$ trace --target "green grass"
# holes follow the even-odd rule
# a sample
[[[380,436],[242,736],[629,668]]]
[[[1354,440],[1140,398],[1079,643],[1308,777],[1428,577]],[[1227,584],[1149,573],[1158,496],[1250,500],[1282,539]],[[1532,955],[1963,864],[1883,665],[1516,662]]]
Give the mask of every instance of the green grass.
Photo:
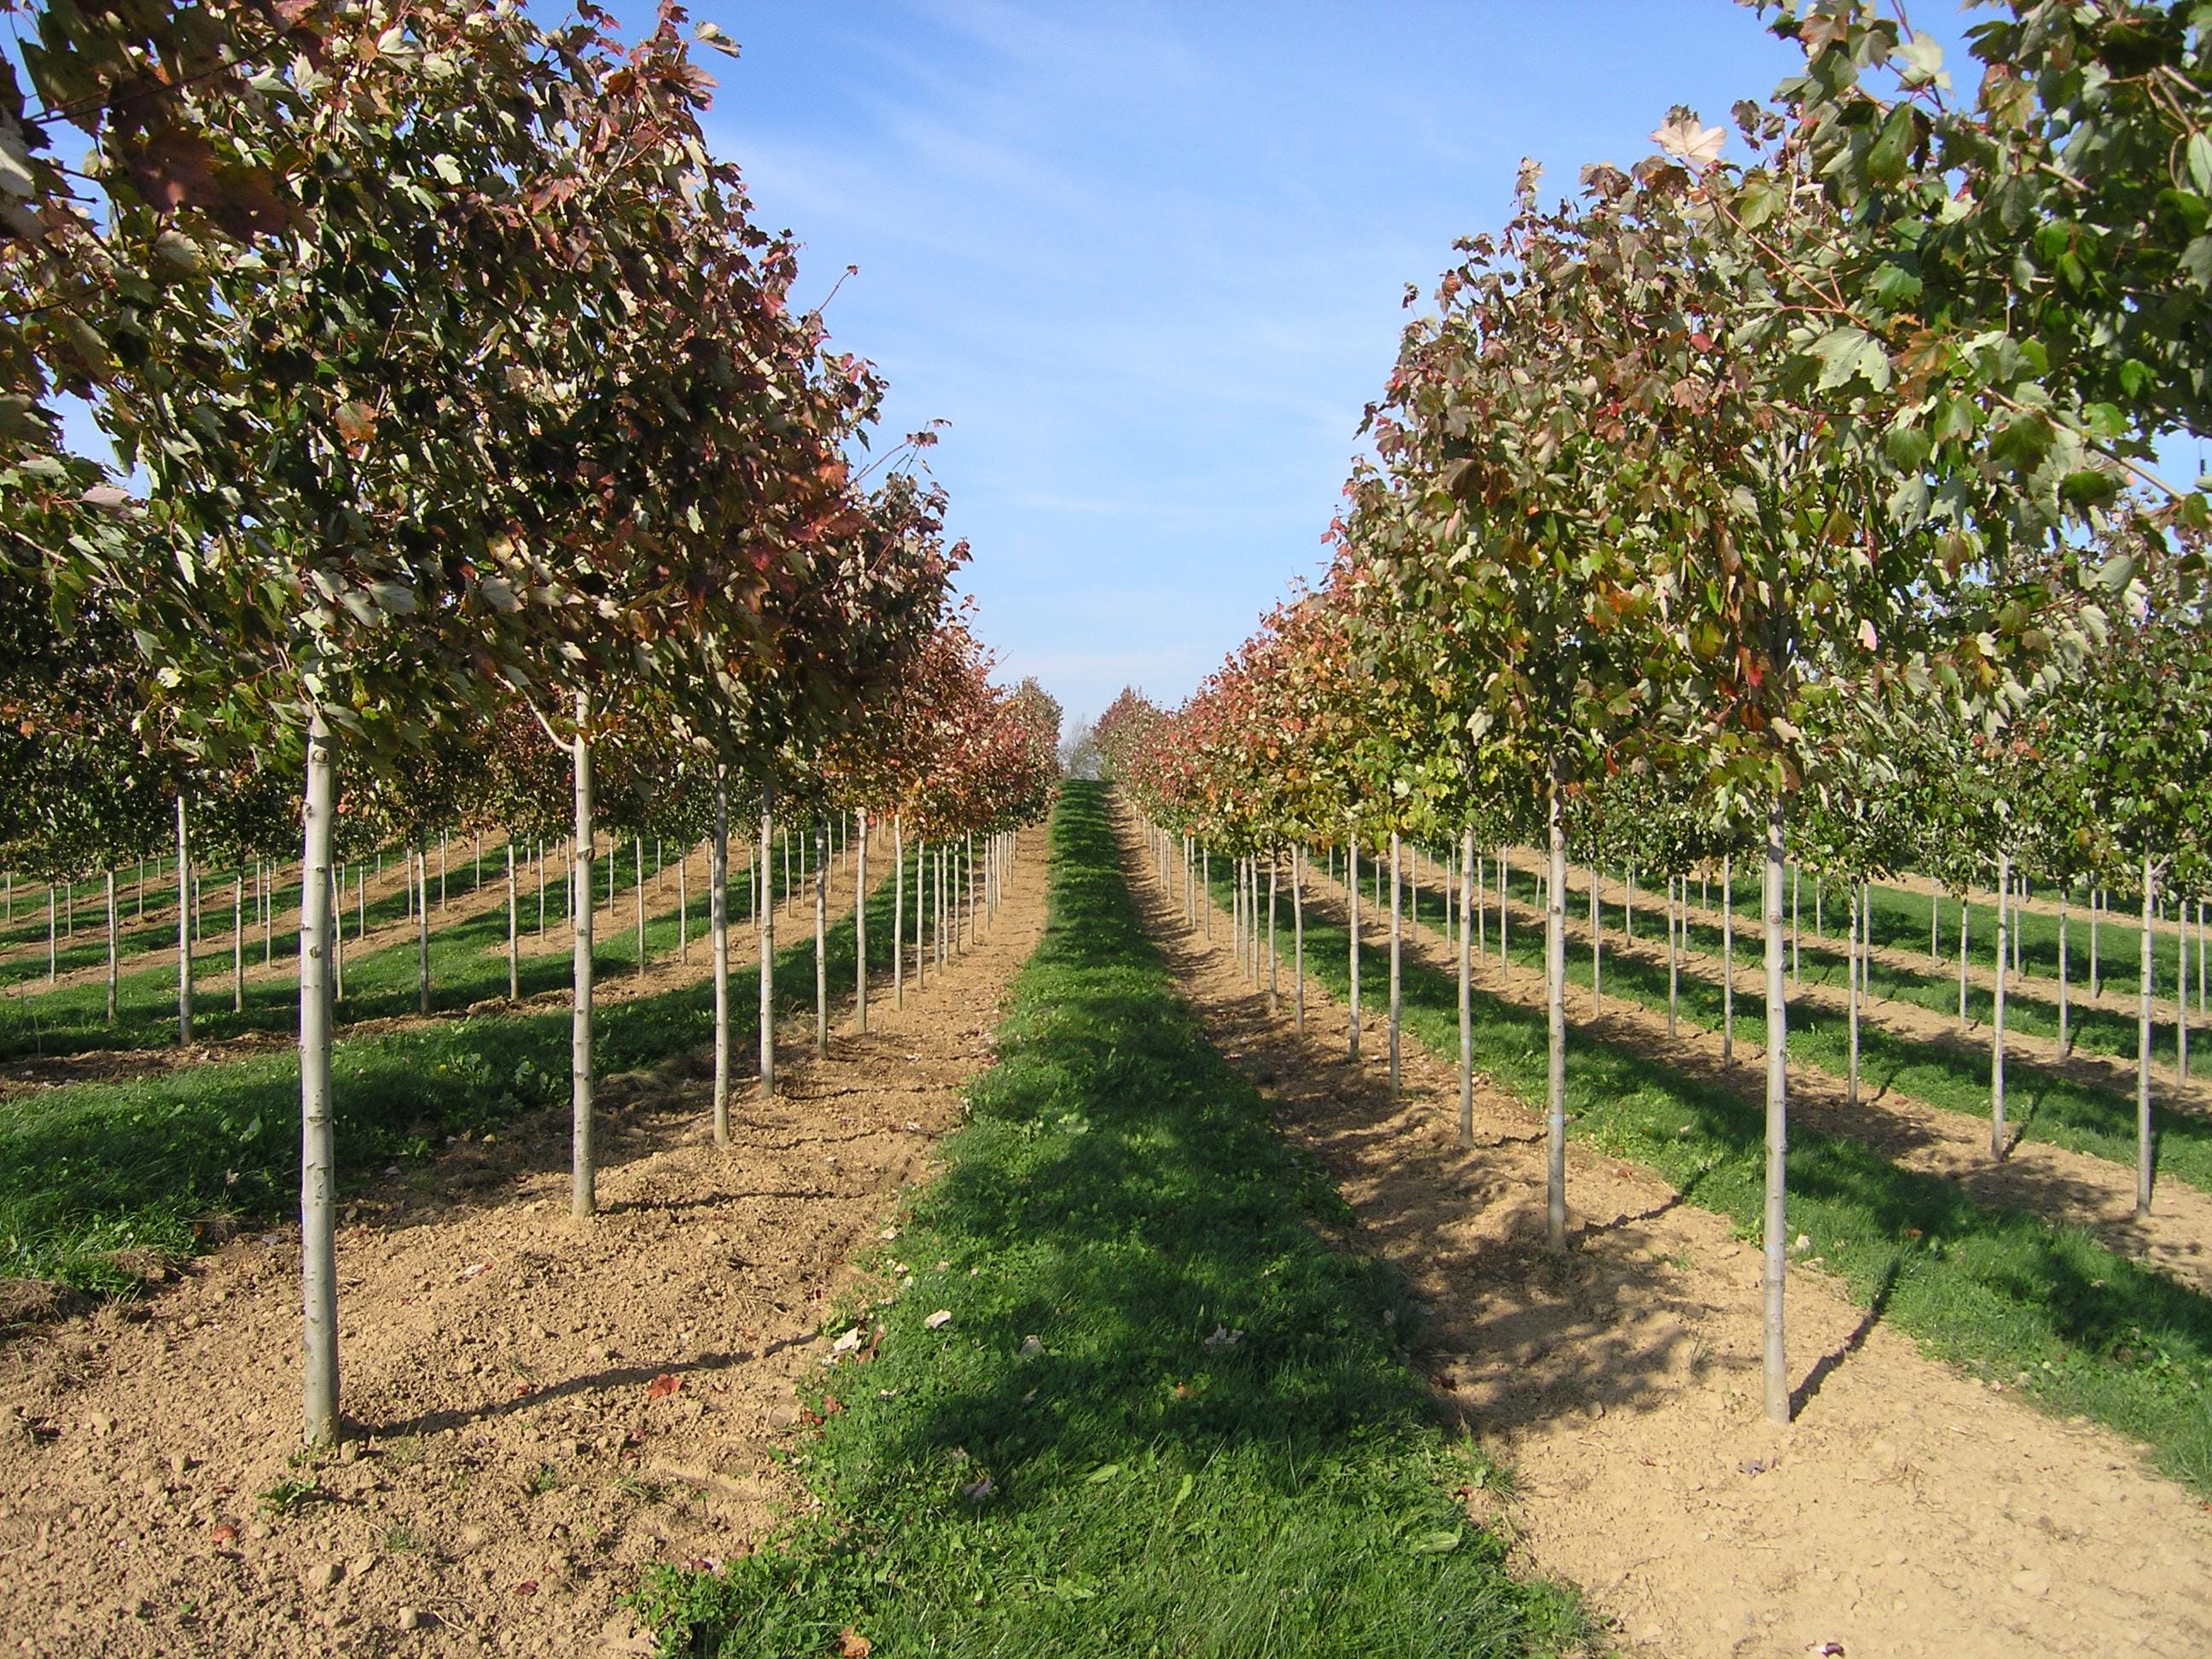
[[[2007,1054],[2008,1121],[2015,1134],[2133,1167],[2136,1155],[2136,1107],[2132,1090],[2072,1079],[2014,1051]],[[1869,1010],[1861,1020],[1861,1078],[1866,1096],[1890,1090],[1939,1109],[1985,1119],[1990,1107],[1987,1042],[1960,1047],[1920,1040],[1887,1030]],[[2153,1123],[2160,1173],[2212,1192],[2212,1119],[2166,1108],[2154,1097]],[[1790,1060],[1844,1079],[1849,1073],[1848,1012],[1793,998],[1789,1005]],[[1642,962],[1609,948],[1619,940],[1617,915],[1610,915],[1601,972],[1603,995],[1663,1013],[1668,1003],[1668,974],[1664,961]],[[1714,928],[1705,959],[1685,956],[1680,977],[1680,1013],[1693,1024],[1717,1031],[1723,1021],[1719,930]],[[1543,932],[1540,921],[1509,929],[1509,954],[1518,965],[1540,973],[1543,965]],[[1748,1046],[1764,1045],[1765,1028],[1762,998],[1739,991],[1735,1000],[1735,1034]],[[1568,981],[1587,988],[1591,977],[1588,941],[1569,939]],[[1739,935],[1735,946],[1739,969],[1763,959],[1763,942],[1754,935]],[[1422,893],[1421,919],[1441,929],[1442,912]],[[1664,910],[1653,913],[1658,937],[1644,942],[1664,949]],[[1808,949],[1803,963],[1815,978],[1822,964]],[[2008,997],[2008,1025],[2022,1005]],[[1832,958],[1837,978],[1844,977],[1844,957]],[[1586,919],[1578,904],[1572,917]]]
[[[213,1218],[268,1218],[297,1213],[300,1130],[297,1055],[290,1050],[242,1060],[212,1062],[127,1082],[70,1085],[0,1102],[0,1276],[54,1280],[99,1293],[121,1291],[137,1283],[135,1253],[175,1258],[192,1252]],[[522,1112],[553,1105],[568,1096],[570,1013],[562,1009],[492,1014],[340,1040],[332,1051],[339,1162],[349,1180],[429,1152],[447,1134],[485,1133]],[[636,1068],[712,1042],[712,990],[707,979],[648,996],[600,1005],[595,1021],[595,1054],[602,1073]],[[776,997],[780,1009],[811,1008],[814,987],[811,920],[775,957]],[[833,991],[849,990],[854,973],[850,913],[829,930],[826,954]],[[732,972],[733,1023],[742,1021],[741,1054],[750,1050],[758,969],[738,961]],[[871,977],[890,964],[889,928],[870,928]],[[538,971],[548,985],[568,982],[567,956],[547,958]],[[871,913],[888,915],[889,876],[871,899]],[[503,957],[494,963],[500,991],[505,988]],[[703,947],[694,957],[705,975]]]
[[[880,1356],[830,1372],[826,1389],[842,1401],[800,1456],[820,1510],[718,1575],[653,1569],[640,1602],[671,1652],[733,1656],[831,1653],[848,1626],[896,1656],[1471,1656],[1544,1650],[1581,1636],[1574,1601],[1555,1587],[1513,1582],[1496,1538],[1471,1528],[1451,1489],[1493,1473],[1438,1431],[1395,1343],[1413,1316],[1403,1287],[1385,1267],[1328,1239],[1350,1220],[1340,1198],[1272,1128],[1266,1104],[1207,1042],[1148,938],[1122,878],[1099,787],[1070,783],[1053,823],[1050,924],[998,1034],[999,1063],[973,1090],[971,1121],[946,1145],[948,1169],[921,1197],[880,1267],[910,1266],[915,1280],[885,1312]]]
[[[1899,1168],[1862,1145],[1793,1126],[1789,1158],[1790,1233],[1803,1233],[1847,1295],[1914,1338],[1925,1351],[2023,1392],[2055,1414],[2082,1413],[2147,1443],[2154,1464],[2201,1492],[2212,1493],[2212,1300],[2099,1244],[2086,1231],[1973,1202],[1949,1181]],[[1656,1170],[1695,1205],[1729,1217],[1742,1237],[1756,1237],[1763,1208],[1764,1111],[1722,1087],[1688,1078],[1638,1050],[1571,1030],[1566,1055],[1570,1133],[1607,1153]],[[1544,1016],[1477,990],[1473,998],[1474,1066],[1537,1109],[1546,1090]],[[1459,1043],[1455,979],[1409,957],[1403,973],[1406,1033],[1435,1055],[1456,1063]],[[1340,997],[1346,992],[1346,932],[1340,921],[1313,905],[1306,910],[1307,970]],[[1363,947],[1363,1003],[1387,1007],[1387,951]]]

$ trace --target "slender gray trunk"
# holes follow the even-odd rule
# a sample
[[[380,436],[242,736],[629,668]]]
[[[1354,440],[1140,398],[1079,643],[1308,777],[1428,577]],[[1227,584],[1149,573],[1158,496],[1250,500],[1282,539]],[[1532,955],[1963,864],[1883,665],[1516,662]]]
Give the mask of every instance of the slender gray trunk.
[[[2006,1147],[2005,1055],[2006,991],[2010,959],[2008,952],[2010,930],[2014,925],[2010,915],[2011,867],[2009,854],[2001,850],[1998,855],[1999,871],[1990,1068],[1990,1146],[1992,1158],[2003,1158]]]
[[[867,1032],[868,1010],[867,942],[866,923],[868,821],[867,808],[858,809],[858,837],[850,842],[854,851],[856,890],[854,915],[856,950],[856,990],[855,1030],[863,1035]]]
[[[1601,1011],[1601,902],[1600,889],[1601,866],[1595,861],[1589,868],[1589,887],[1588,897],[1592,975],[1592,1012],[1595,1018]]]
[[[2069,968],[2068,888],[2062,885],[2057,897],[2058,949],[2057,1019],[2059,1048],[2062,1057],[2070,1056],[2072,1042],[2069,989]]]
[[[714,789],[714,816],[709,848],[709,939],[714,1010],[714,1072],[710,1106],[715,1145],[726,1147],[730,1141],[729,1108],[732,1061],[730,1019],[727,884],[728,870],[728,796],[726,767],[717,763]]]
[[[2090,933],[2088,973],[2089,993],[2094,1001],[2100,994],[2100,925],[2105,904],[2105,896],[2102,889],[2093,887],[2090,893]]]
[[[507,933],[507,950],[508,973],[508,1000],[512,1003],[519,1000],[519,903],[514,838],[510,835],[506,841]]]
[[[1279,847],[1272,847],[1269,853],[1267,890],[1267,915],[1266,947],[1268,999],[1271,1014],[1278,1012],[1279,1005],[1277,943],[1278,897]]]
[[[893,983],[895,1008],[903,1009],[904,959],[905,866],[903,849],[902,813],[894,813],[895,883],[893,945]]]
[[[1401,844],[1399,832],[1392,830],[1390,847],[1390,907],[1389,1049],[1389,1081],[1393,1096],[1399,1091],[1401,1082],[1401,941],[1402,924],[1400,883]]]
[[[1294,959],[1294,981],[1293,996],[1295,1028],[1299,1036],[1304,1036],[1305,1023],[1305,986],[1303,916],[1303,885],[1302,874],[1305,854],[1304,845],[1301,843],[1293,848],[1291,871],[1291,893],[1293,909]]]
[[[1764,1226],[1764,1293],[1763,1370],[1765,1414],[1771,1422],[1790,1421],[1790,1401],[1784,1340],[1784,1302],[1787,1241],[1787,999],[1784,961],[1784,920],[1782,909],[1784,854],[1783,806],[1778,798],[1770,804],[1766,831],[1765,902],[1766,992],[1765,1099],[1766,1162]]]
[[[233,981],[234,1013],[244,1012],[243,975],[244,952],[243,868],[234,874]]]
[[[1733,908],[1732,855],[1723,854],[1722,878],[1723,889],[1723,1058],[1724,1065],[1732,1064],[1734,1029],[1733,933]]]
[[[304,805],[304,840],[299,969],[302,1150],[301,1194],[304,1437],[310,1445],[332,1444],[339,1435],[338,1316],[335,1250],[336,1157],[331,1085],[331,1015],[328,970],[332,917],[331,857],[335,814],[335,789],[331,735],[319,707],[310,716]]]
[[[1958,998],[1958,1024],[1962,1032],[1967,1029],[1969,1012],[1968,970],[1970,904],[1963,891],[1960,902]]]
[[[1861,999],[1864,978],[1864,955],[1861,924],[1862,908],[1867,899],[1863,884],[1846,889],[1851,910],[1847,951],[1849,1046],[1848,1104],[1856,1107],[1859,1098]]]
[[[419,880],[418,900],[416,908],[418,985],[418,1013],[427,1017],[431,1012],[431,988],[429,962],[429,932],[427,839],[426,836],[418,838],[416,851],[416,864]]]
[[[1358,1062],[1361,1020],[1360,991],[1358,866],[1357,842],[1354,836],[1348,848],[1349,944],[1348,947],[1349,990],[1348,1055],[1352,1062]]]
[[[111,869],[106,872],[106,1021],[111,1026],[116,1022],[118,1012],[118,918],[114,871]]]
[[[759,908],[758,1039],[760,1074],[759,1094],[763,1100],[773,1098],[775,1092],[775,1036],[773,963],[775,904],[763,901]],[[763,782],[761,800],[761,872],[763,884],[772,878],[774,853],[773,785]],[[783,849],[787,868],[788,845]]]
[[[827,886],[830,854],[828,820],[818,817],[812,833],[816,862],[814,872],[814,957],[817,1001],[816,1054],[819,1060],[828,1057],[829,1018],[826,949]]]
[[[1555,1250],[1565,1249],[1567,1214],[1565,1191],[1565,904],[1566,859],[1559,775],[1555,763],[1550,775],[1547,798],[1548,876],[1546,915],[1546,960],[1547,1025],[1547,1226],[1548,1244]]]
[[[592,755],[588,732],[591,710],[589,695],[579,692],[575,702],[576,728],[572,744],[574,805],[573,891],[582,902],[572,904],[573,935],[572,974],[572,1215],[580,1218],[592,1216],[596,1207],[592,1029],[594,895],[590,870],[594,851]]]
[[[1686,921],[1682,914],[1682,901],[1685,896],[1680,890],[1686,878],[1670,876],[1668,879],[1668,1033],[1670,1040],[1678,1035],[1680,931]]]
[[[636,945],[636,977],[642,981],[645,975],[647,963],[647,945],[646,929],[646,876],[641,836],[634,838],[634,871],[635,878],[634,890],[635,927]]]
[[[192,1036],[191,890],[192,885],[185,793],[180,790],[177,799],[176,821],[178,854],[178,1020],[179,1044],[189,1044]]]
[[[1466,1146],[1473,1143],[1473,1050],[1471,997],[1473,938],[1467,918],[1477,894],[1479,865],[1472,825],[1463,830],[1459,870],[1457,962],[1457,983],[1460,1046],[1460,1097],[1458,1126],[1460,1143]]]
[[[689,924],[688,864],[690,847],[686,846],[680,850],[676,871],[678,905],[679,947],[678,951],[679,963],[688,963]]]
[[[2154,965],[2153,932],[2155,899],[2154,870],[2151,858],[2146,854],[2142,865],[2142,920],[2139,958],[2138,1036],[2136,1094],[2138,1141],[2135,1214],[2139,1218],[2148,1216],[2152,1200],[2154,1156],[2152,1122],[2150,1077]]]
[[[1801,927],[1802,867],[1793,866],[1790,872],[1790,979],[1793,992],[1801,987]]]

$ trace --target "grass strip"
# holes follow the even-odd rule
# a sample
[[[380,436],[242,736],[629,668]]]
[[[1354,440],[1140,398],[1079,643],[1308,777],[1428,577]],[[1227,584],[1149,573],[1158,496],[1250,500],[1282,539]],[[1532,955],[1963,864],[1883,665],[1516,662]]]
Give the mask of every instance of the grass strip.
[[[2027,1395],[2056,1415],[2083,1414],[2146,1443],[2152,1463],[2202,1492],[2212,1493],[2212,1300],[2102,1246],[2085,1230],[1976,1203],[1948,1180],[1900,1168],[1864,1146],[1793,1126],[1789,1156],[1789,1224],[1850,1297],[1913,1337],[1925,1351]],[[1724,1088],[1688,1078],[1635,1048],[1570,1030],[1566,1085],[1571,1135],[1660,1173],[1696,1206],[1728,1216],[1744,1239],[1759,1236],[1764,1194],[1764,1110]],[[1474,1068],[1538,1110],[1546,1090],[1545,1016],[1477,989],[1472,999]],[[1402,969],[1405,1032],[1434,1055],[1455,1065],[1459,1050],[1455,979],[1408,955]],[[1332,909],[1307,908],[1307,970],[1340,999],[1347,991],[1347,930]],[[1363,1004],[1387,1009],[1387,943],[1363,947]]]
[[[1273,1129],[1266,1103],[1207,1042],[1146,933],[1123,878],[1100,787],[1070,782],[1052,822],[1049,925],[997,1036],[999,1062],[973,1089],[970,1121],[945,1144],[946,1170],[921,1194],[879,1267],[913,1271],[902,1295],[866,1315],[861,1353],[830,1372],[814,1406],[824,1420],[799,1459],[821,1507],[768,1547],[714,1573],[652,1569],[639,1602],[668,1651],[722,1656],[836,1653],[850,1629],[878,1655],[1469,1656],[1545,1650],[1582,1634],[1571,1596],[1508,1577],[1498,1540],[1470,1527],[1452,1488],[1494,1476],[1469,1446],[1447,1442],[1398,1346],[1413,1313],[1395,1274],[1324,1237],[1352,1221],[1334,1189]]]
[[[216,1221],[256,1220],[297,1213],[300,1089],[295,1051],[211,1063],[124,1082],[75,1084],[19,1096],[0,1105],[0,1277],[51,1280],[101,1295],[127,1291],[139,1281],[144,1253],[173,1260],[192,1253]],[[570,1012],[567,1008],[489,1014],[337,1041],[332,1053],[337,1142],[343,1178],[355,1187],[391,1162],[425,1158],[447,1135],[484,1133],[523,1112],[553,1107],[568,1097]],[[642,1067],[712,1043],[712,990],[704,943],[699,945],[700,981],[647,996],[601,1003],[595,1012],[595,1054],[602,1074]],[[812,1008],[814,981],[811,916],[775,959],[776,1003],[782,1012]],[[753,1049],[758,969],[738,959],[730,976],[739,1061]],[[842,991],[854,983],[854,931],[849,911],[828,931],[826,957],[831,985]],[[871,983],[882,986],[893,949],[887,924],[870,928]],[[547,983],[567,983],[570,965],[563,956],[535,965]],[[889,918],[890,874],[871,898],[871,912]]]

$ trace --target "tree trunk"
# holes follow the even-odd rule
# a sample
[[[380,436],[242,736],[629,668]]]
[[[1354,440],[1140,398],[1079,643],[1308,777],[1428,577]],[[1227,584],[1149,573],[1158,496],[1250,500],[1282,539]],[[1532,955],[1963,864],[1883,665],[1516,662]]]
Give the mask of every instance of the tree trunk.
[[[757,929],[759,950],[758,1002],[759,1094],[763,1100],[773,1099],[775,1091],[774,957],[774,903],[763,901]],[[761,800],[761,863],[763,884],[773,878],[775,844],[772,785],[763,782]],[[788,842],[783,848],[787,871],[788,867]]]
[[[903,849],[902,813],[894,813],[895,888],[893,943],[893,984],[895,1009],[903,1009],[903,985],[905,889],[905,868]]]
[[[679,963],[688,963],[689,915],[688,878],[688,861],[690,848],[688,845],[680,851],[676,872],[678,904],[679,949]]]
[[[2106,896],[2101,889],[2092,887],[2090,895],[2089,992],[2093,1000],[2100,994],[2100,925]]]
[[[813,831],[813,846],[816,860],[814,873],[814,953],[817,1026],[815,1051],[818,1059],[827,1058],[829,1024],[826,950],[827,885],[830,858],[830,831],[827,818],[817,817]]]
[[[1999,872],[1990,1068],[1990,1145],[1992,1158],[2002,1158],[2006,1149],[2005,1054],[2006,989],[2010,963],[2008,934],[2014,924],[2010,915],[2011,869],[2009,854],[2001,851],[1998,855]]]
[[[1498,884],[1499,897],[1500,965],[1502,969],[1509,964],[1508,927],[1508,912],[1510,906],[1510,861],[1502,848],[1498,860]]]
[[[1765,1082],[1766,1154],[1764,1231],[1764,1293],[1763,1371],[1765,1414],[1771,1422],[1788,1423],[1791,1413],[1784,1340],[1784,1297],[1787,1255],[1787,1000],[1784,963],[1784,919],[1782,910],[1784,851],[1783,805],[1778,798],[1770,804],[1766,835],[1765,895],[1766,1005]]]
[[[647,962],[647,946],[646,931],[646,873],[644,865],[642,836],[634,838],[634,871],[635,878],[634,890],[635,927],[637,959],[635,975],[641,981],[645,976]]]
[[[1359,903],[1358,851],[1356,836],[1348,848],[1348,867],[1349,933],[1348,960],[1349,971],[1348,1053],[1351,1062],[1358,1063],[1361,1020],[1359,941]]]
[[[319,707],[311,714],[305,787],[301,912],[299,955],[301,1097],[302,1113],[301,1224],[303,1323],[303,1423],[305,1441],[316,1446],[333,1443],[339,1434],[337,1286],[335,1266],[336,1148],[331,1092],[331,1021],[328,966],[332,930],[331,854],[335,817],[335,789],[330,733]]]
[[[1197,891],[1199,898],[1198,913],[1202,938],[1210,940],[1210,927],[1212,907],[1211,900],[1210,844],[1200,843],[1200,874]]]
[[[1968,981],[1970,904],[1963,891],[1960,902],[1958,998],[1958,1024],[1962,1033],[1969,1027],[1969,997]]]
[[[1457,982],[1460,1045],[1460,1097],[1458,1125],[1460,1145],[1473,1145],[1472,1088],[1473,1054],[1471,1003],[1473,935],[1467,923],[1469,908],[1475,902],[1479,881],[1479,865],[1472,825],[1464,829],[1460,853],[1457,956]]]
[[[2153,932],[2155,896],[2154,872],[2151,858],[2146,854],[2142,865],[2142,919],[2139,959],[2138,1037],[2136,1095],[2138,1141],[2135,1213],[2138,1218],[2148,1217],[2151,1206],[2154,1164],[2150,1078],[2154,968]]]
[[[728,795],[726,767],[718,763],[714,775],[714,814],[709,848],[709,942],[714,1012],[714,1067],[710,1106],[714,1136],[716,1146],[726,1148],[730,1139],[729,1109],[732,1060],[729,983],[729,945],[727,894],[728,860]]]
[[[1546,916],[1546,953],[1547,1035],[1547,1237],[1552,1249],[1566,1248],[1565,1154],[1565,853],[1560,781],[1555,763],[1550,775],[1547,794],[1548,887]]]
[[[106,873],[106,1022],[112,1026],[116,1022],[118,1011],[118,920],[114,871],[111,869]]]
[[[242,1014],[244,1011],[243,975],[244,951],[243,938],[243,872],[241,868],[234,873],[233,981],[234,1013]]]
[[[191,889],[192,885],[185,793],[180,791],[177,799],[176,823],[179,858],[177,872],[179,913],[178,924],[178,1019],[179,1044],[189,1044],[192,1036]]]
[[[596,1209],[592,1027],[594,895],[590,872],[594,849],[592,756],[589,737],[590,701],[587,694],[578,693],[575,708],[576,729],[572,745],[574,826],[572,892],[581,896],[582,903],[573,905],[572,1004],[572,1215],[579,1218],[591,1217]]]
[[[2070,1056],[2072,1043],[2069,990],[2069,887],[2061,886],[2057,900],[2058,944],[2058,975],[2057,1008],[2058,1044],[2062,1058]]]
[[[413,852],[416,884],[415,920],[416,924],[418,1013],[427,1017],[431,1012],[431,990],[429,964],[429,935],[427,836],[421,836]]]
[[[2177,927],[2177,1081],[2185,1085],[2189,1078],[2188,1027],[2188,908],[2185,901],[2177,901],[2176,911]]]
[[[1941,891],[1939,879],[1932,875],[1929,881],[1931,908],[1930,947],[1929,952],[1931,965],[1940,965],[1940,917]]]
[[[1278,1012],[1279,1008],[1277,943],[1278,896],[1279,847],[1271,847],[1268,861],[1266,952],[1268,1003],[1271,1015]]]
[[[1670,876],[1668,879],[1668,1036],[1671,1040],[1678,1035],[1679,1004],[1679,952],[1680,929],[1684,924],[1681,888],[1686,878]]]
[[[1304,965],[1303,892],[1302,872],[1305,856],[1304,845],[1301,843],[1294,847],[1291,865],[1291,894],[1293,907],[1294,958],[1294,1027],[1299,1035],[1304,1036],[1305,1023],[1305,979]]]
[[[345,956],[343,920],[343,876],[342,867],[333,872],[332,915],[331,960],[334,1000],[343,1000],[344,997],[344,969]],[[303,905],[305,902],[305,874],[303,871]]]
[[[58,884],[51,880],[48,884],[48,969],[47,979],[50,988],[56,983],[58,975]]]
[[[1390,911],[1389,1040],[1389,1084],[1394,1097],[1399,1091],[1401,1079],[1401,964],[1402,923],[1399,877],[1401,844],[1399,833],[1393,830],[1390,844]]]
[[[1802,868],[1793,866],[1790,874],[1791,892],[1790,898],[1790,979],[1793,992],[1802,987],[1801,967],[1801,927]]]
[[[1732,855],[1724,854],[1723,861],[1723,1060],[1724,1065],[1733,1064],[1733,1018],[1734,999],[1733,966],[1733,906]]]
[[[1847,950],[1849,1048],[1847,1103],[1856,1108],[1859,1099],[1861,998],[1864,977],[1864,957],[1861,929],[1861,915],[1866,895],[1863,884],[1854,884],[1846,889],[1851,911]]]
[[[1601,1012],[1601,866],[1594,861],[1589,869],[1589,886],[1588,897],[1592,975],[1592,1014],[1594,1018]]]
[[[855,898],[856,984],[855,1030],[864,1036],[868,1029],[867,933],[866,928],[868,812],[864,806],[859,810],[858,837],[848,844],[855,850]]]

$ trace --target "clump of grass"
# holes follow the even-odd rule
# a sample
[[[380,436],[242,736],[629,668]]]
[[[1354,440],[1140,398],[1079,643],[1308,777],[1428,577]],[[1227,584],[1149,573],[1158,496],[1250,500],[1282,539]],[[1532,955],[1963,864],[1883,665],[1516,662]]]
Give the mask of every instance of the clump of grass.
[[[1576,1600],[1557,1586],[1515,1581],[1498,1538],[1471,1524],[1453,1489],[1498,1477],[1472,1448],[1446,1440],[1398,1346],[1415,1314],[1405,1288],[1383,1265],[1333,1246],[1316,1224],[1341,1221],[1341,1199],[1273,1130],[1265,1103],[1207,1042],[1142,929],[1096,786],[1069,785],[1053,823],[1051,915],[1044,941],[1017,980],[995,1066],[972,1090],[971,1116],[891,1250],[916,1268],[916,1285],[886,1313],[880,1355],[829,1371],[803,1470],[821,1506],[775,1544],[716,1574],[653,1569],[637,1601],[670,1650],[726,1656],[832,1651],[848,1626],[885,1652],[1465,1656],[1555,1650],[1585,1634]]]
[[[310,1472],[306,1475],[288,1477],[279,1480],[257,1495],[258,1506],[264,1516],[274,1518],[291,1514],[320,1496],[321,1491],[318,1477]]]

